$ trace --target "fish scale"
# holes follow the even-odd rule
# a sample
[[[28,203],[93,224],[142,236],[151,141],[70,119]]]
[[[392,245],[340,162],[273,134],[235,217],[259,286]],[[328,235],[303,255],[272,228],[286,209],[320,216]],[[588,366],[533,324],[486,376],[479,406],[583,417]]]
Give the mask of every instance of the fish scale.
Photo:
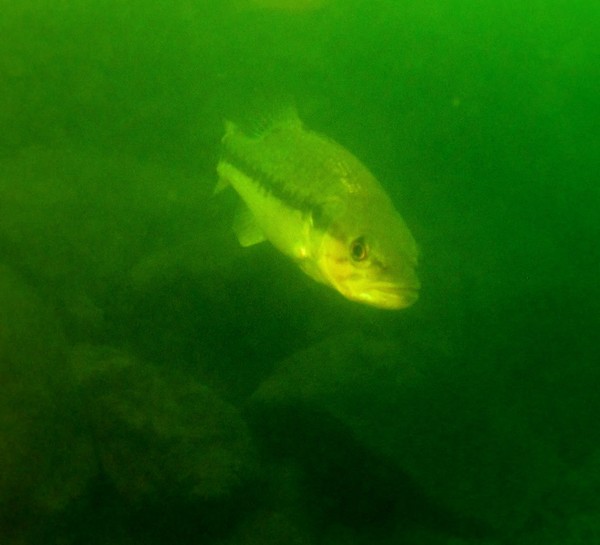
[[[257,137],[250,137],[238,130],[233,131],[224,138],[224,146],[247,165],[264,173],[270,182],[286,187],[283,192],[300,194],[312,202],[334,198],[343,198],[350,192],[358,192],[361,186],[353,180],[360,178],[363,184],[370,187],[372,175],[346,150],[338,144],[325,137],[293,125],[289,127],[277,127]]]
[[[298,190],[298,186],[290,183],[286,183],[284,179],[279,179],[276,172],[269,172],[263,165],[258,162],[253,164],[251,160],[247,160],[238,155],[225,146],[222,156],[222,160],[230,164],[244,173],[255,182],[258,187],[267,194],[273,195],[292,208],[308,213],[318,207],[318,204],[311,199],[312,194]]]

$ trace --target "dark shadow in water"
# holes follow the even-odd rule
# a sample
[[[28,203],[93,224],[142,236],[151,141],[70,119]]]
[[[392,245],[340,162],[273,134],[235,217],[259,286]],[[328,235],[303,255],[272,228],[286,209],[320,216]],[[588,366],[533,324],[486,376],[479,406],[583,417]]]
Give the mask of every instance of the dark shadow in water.
[[[383,539],[398,532],[426,528],[432,531],[467,539],[489,537],[492,531],[480,522],[449,511],[425,495],[411,477],[395,464],[372,452],[358,442],[347,428],[330,416],[304,407],[296,406],[274,411],[252,411],[251,417],[266,457],[276,464],[289,463],[297,465],[301,470],[302,503],[300,507],[316,535],[324,535],[329,528],[338,525],[351,529],[358,535],[364,534]]]

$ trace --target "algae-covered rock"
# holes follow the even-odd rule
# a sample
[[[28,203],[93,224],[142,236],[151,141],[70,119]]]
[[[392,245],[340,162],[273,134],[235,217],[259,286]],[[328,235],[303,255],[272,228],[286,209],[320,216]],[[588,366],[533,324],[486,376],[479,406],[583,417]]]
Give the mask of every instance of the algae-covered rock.
[[[521,415],[512,411],[502,383],[483,362],[479,370],[468,364],[463,366],[435,349],[411,340],[373,340],[358,333],[336,337],[300,352],[283,362],[274,374],[259,387],[253,400],[263,418],[276,421],[277,414],[291,415],[289,408],[332,417],[351,432],[358,442],[409,475],[424,494],[449,511],[497,530],[510,531],[520,527],[531,514],[539,499],[553,484],[562,468],[551,448],[538,439]],[[281,421],[280,426],[293,426],[293,422]]]
[[[39,514],[50,513],[62,508],[82,493],[96,468],[90,444],[78,411],[78,399],[74,392],[74,381],[68,363],[66,342],[56,318],[27,285],[5,266],[0,266],[0,524],[16,525],[35,513],[35,521],[39,520]]]
[[[251,474],[254,461],[254,452],[249,430],[237,410],[205,386],[169,370],[162,370],[153,365],[141,363],[112,350],[81,346],[74,351],[73,362],[79,375],[88,416],[102,468],[116,489],[131,502],[154,502],[168,497],[186,500],[224,498]]]

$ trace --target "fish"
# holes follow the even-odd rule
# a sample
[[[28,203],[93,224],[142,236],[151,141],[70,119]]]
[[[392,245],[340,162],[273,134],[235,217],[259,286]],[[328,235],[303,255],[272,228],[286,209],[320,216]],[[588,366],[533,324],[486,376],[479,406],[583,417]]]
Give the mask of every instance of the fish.
[[[231,186],[243,200],[243,207],[234,220],[234,230],[241,245],[246,247],[268,240],[279,251],[293,260],[303,272],[316,281],[335,289],[348,300],[383,309],[403,309],[418,301],[420,282],[416,272],[418,261],[418,248],[409,228],[376,178],[360,160],[338,142],[305,126],[294,107],[288,107],[257,128],[249,129],[230,121],[225,122],[225,133],[222,139],[220,158],[217,165],[218,183],[215,192]]]

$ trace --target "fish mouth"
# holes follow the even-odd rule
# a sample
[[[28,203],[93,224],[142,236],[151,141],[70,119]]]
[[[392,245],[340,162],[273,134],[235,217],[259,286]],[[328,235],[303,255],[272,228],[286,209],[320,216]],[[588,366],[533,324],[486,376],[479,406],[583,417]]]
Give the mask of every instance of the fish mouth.
[[[399,309],[409,307],[415,304],[419,298],[419,290],[414,288],[398,288],[394,289],[384,289],[379,291],[382,295],[380,301],[383,308]]]
[[[364,294],[363,302],[379,308],[388,309],[400,309],[410,307],[418,300],[419,294],[419,289],[415,287],[408,287],[391,284],[382,284],[373,287],[370,291]]]

